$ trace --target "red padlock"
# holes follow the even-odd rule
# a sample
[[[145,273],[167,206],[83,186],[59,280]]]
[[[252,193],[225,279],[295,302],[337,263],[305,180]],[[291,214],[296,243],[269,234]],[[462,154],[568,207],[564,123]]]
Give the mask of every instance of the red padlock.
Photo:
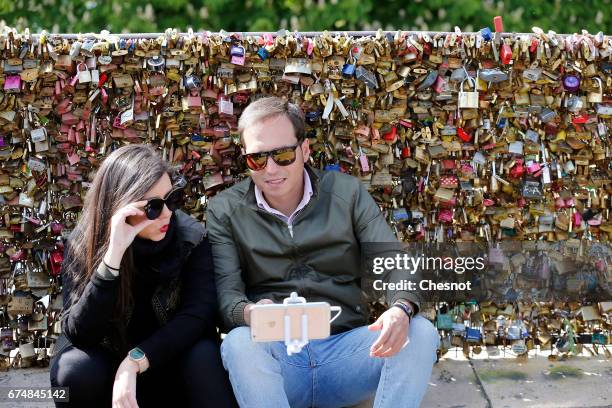
[[[61,273],[61,267],[63,260],[63,253],[60,251],[55,251],[51,253],[50,260],[51,269],[50,274],[52,276],[59,276]]]
[[[500,58],[502,62],[502,64],[507,65],[512,61],[512,51],[509,45],[505,43],[504,42],[501,46],[500,53]]]
[[[517,163],[511,168],[510,173],[511,177],[516,178],[521,178],[524,174],[525,170],[523,166],[522,160],[517,160]]]
[[[457,128],[457,135],[462,141],[467,142],[471,141],[472,138],[471,135],[461,128]]]
[[[404,146],[401,151],[401,155],[402,159],[405,159],[410,157],[411,155],[410,147],[408,146]]]
[[[396,133],[397,131],[395,126],[394,126],[390,129],[392,130],[388,132],[383,135],[383,139],[386,141],[395,142],[396,140]]]

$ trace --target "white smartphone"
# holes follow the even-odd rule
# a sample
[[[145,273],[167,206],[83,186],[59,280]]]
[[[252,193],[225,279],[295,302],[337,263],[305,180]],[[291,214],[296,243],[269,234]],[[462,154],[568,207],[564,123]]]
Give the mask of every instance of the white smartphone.
[[[321,339],[329,337],[330,333],[330,323],[339,316],[340,307],[332,307],[326,302],[314,302],[310,303],[288,304],[275,304],[255,305],[251,310],[251,337],[254,342],[285,341],[285,325],[287,321],[290,325],[290,339],[298,339],[302,338],[302,327],[303,315],[307,316],[307,339]],[[338,314],[331,320],[331,311],[338,311]]]

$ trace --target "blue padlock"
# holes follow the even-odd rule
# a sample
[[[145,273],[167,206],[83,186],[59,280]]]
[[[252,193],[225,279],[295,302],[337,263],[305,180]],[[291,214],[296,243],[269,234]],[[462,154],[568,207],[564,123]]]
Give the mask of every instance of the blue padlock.
[[[326,171],[336,171],[340,172],[341,171],[340,166],[339,164],[327,164],[324,169]]]
[[[313,122],[317,121],[320,117],[321,116],[321,112],[319,111],[307,111],[305,114],[305,118],[307,122]]]
[[[348,77],[352,77],[355,73],[356,66],[353,64],[344,64],[342,71],[343,76]]]
[[[257,53],[263,62],[264,61],[268,58],[269,58],[269,54],[268,50],[264,47],[261,47],[258,51]]]
[[[393,220],[396,222],[401,222],[409,219],[409,217],[406,209],[402,208],[398,209],[394,209],[393,212]]]
[[[480,30],[481,35],[485,41],[491,41],[492,39],[492,32],[490,28],[489,27],[485,27]]]
[[[472,328],[468,327],[466,330],[466,340],[468,341],[475,342],[479,342],[481,338],[481,334],[480,330],[476,328]]]

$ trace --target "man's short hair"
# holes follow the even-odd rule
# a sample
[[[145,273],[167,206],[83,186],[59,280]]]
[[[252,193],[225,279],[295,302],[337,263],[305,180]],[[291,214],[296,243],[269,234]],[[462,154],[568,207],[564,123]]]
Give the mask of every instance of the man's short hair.
[[[270,96],[263,97],[249,104],[240,116],[238,124],[238,130],[241,142],[244,148],[244,143],[243,134],[246,129],[261,121],[281,115],[285,115],[289,119],[293,126],[296,137],[299,143],[304,140],[305,132],[305,128],[304,115],[300,107],[279,97]]]

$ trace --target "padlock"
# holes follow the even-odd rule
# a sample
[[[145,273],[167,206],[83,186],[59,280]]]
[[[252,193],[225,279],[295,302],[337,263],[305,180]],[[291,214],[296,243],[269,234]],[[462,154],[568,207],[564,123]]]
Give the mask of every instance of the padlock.
[[[580,87],[580,79],[577,75],[567,74],[563,79],[563,87],[569,92],[575,92],[579,91]]]
[[[464,109],[475,109],[479,107],[479,93],[475,90],[476,84],[475,80],[471,77],[467,77],[466,79],[461,82],[459,94],[458,99],[458,104],[459,108]],[[471,80],[474,87],[474,91],[463,91],[464,83],[467,80]]]
[[[603,86],[602,81],[600,78],[596,77],[592,79],[598,84],[598,91],[592,91],[588,92],[587,97],[588,102],[591,103],[602,103],[603,99]]]
[[[233,64],[240,65],[244,65],[245,61],[245,48],[239,45],[232,45],[231,48],[230,52],[231,58],[230,62]]]
[[[508,80],[508,74],[503,71],[499,69],[482,69],[478,71],[478,78],[479,78],[486,82],[499,83]]]

